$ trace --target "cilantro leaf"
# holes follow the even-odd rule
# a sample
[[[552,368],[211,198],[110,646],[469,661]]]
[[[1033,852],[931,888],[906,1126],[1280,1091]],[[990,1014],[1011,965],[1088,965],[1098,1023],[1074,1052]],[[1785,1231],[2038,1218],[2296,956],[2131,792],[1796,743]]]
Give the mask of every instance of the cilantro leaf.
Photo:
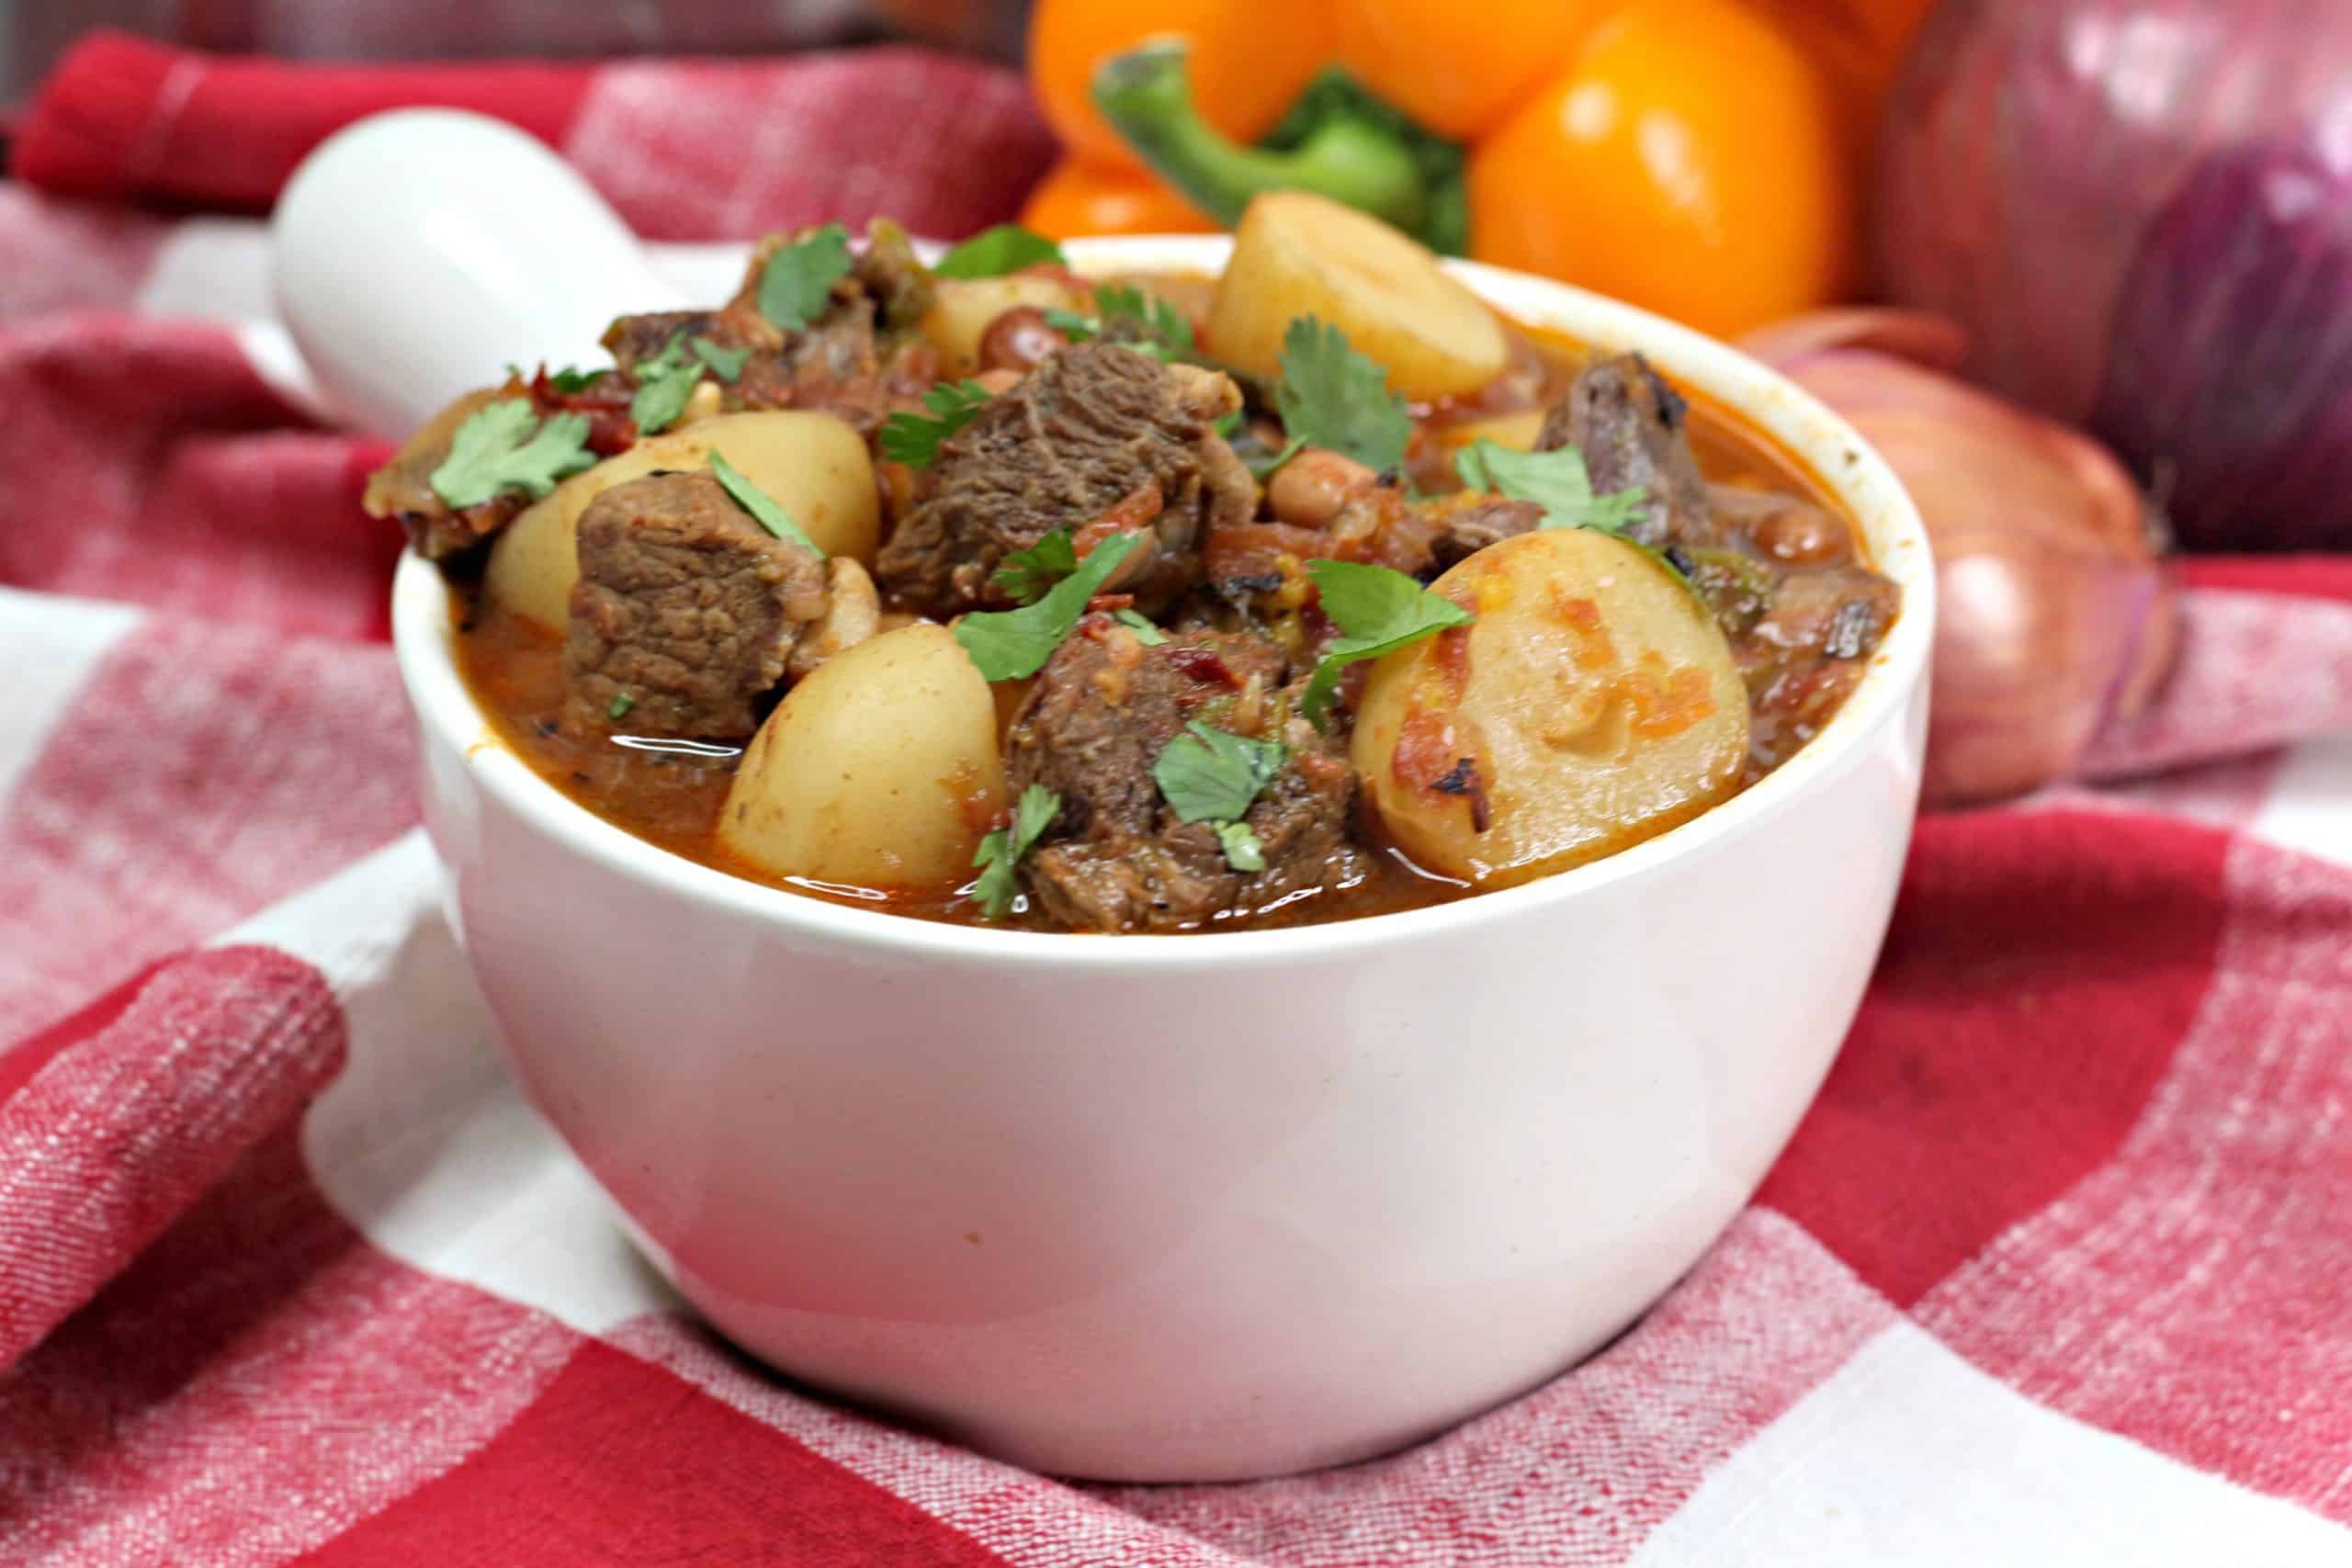
[[[1068,529],[1057,529],[1039,539],[1031,548],[1009,553],[991,579],[992,583],[1016,603],[1024,605],[1035,602],[1055,583],[1077,570],[1078,562],[1070,535]]]
[[[786,332],[799,331],[823,311],[829,301],[832,285],[849,272],[852,264],[845,228],[836,221],[776,248],[764,265],[757,290],[757,308],[770,321]]]
[[[1049,826],[1061,807],[1059,795],[1035,782],[1026,787],[1016,805],[1011,828],[995,829],[983,837],[971,863],[982,870],[971,893],[988,919],[1001,919],[1010,911],[1019,890],[1015,866]]]
[[[1157,646],[1164,644],[1170,640],[1166,633],[1142,614],[1131,608],[1123,608],[1113,613],[1113,618],[1134,632],[1145,646]]]
[[[1283,742],[1249,739],[1193,720],[1164,750],[1153,768],[1153,776],[1172,812],[1183,822],[1237,820],[1245,815],[1261,789],[1278,773],[1288,752]]]
[[[1262,846],[1242,819],[1259,795],[1281,770],[1288,752],[1283,742],[1249,739],[1194,721],[1162,750],[1152,774],[1170,809],[1184,822],[1208,821],[1216,827],[1228,864],[1237,870],[1254,871],[1263,869]]]
[[[998,223],[950,249],[931,270],[937,276],[964,279],[994,277],[1043,263],[1066,265],[1065,255],[1057,243],[1015,223]]]
[[[984,678],[992,682],[1025,677],[1041,669],[1074,628],[1089,601],[1141,539],[1140,534],[1117,534],[1102,539],[1076,569],[1033,604],[1012,611],[967,614],[956,622],[953,632]]]
[[[707,454],[710,471],[731,498],[772,536],[807,550],[821,561],[826,554],[794,521],[783,508],[732,465],[715,447]]]
[[[707,337],[697,335],[688,339],[688,345],[695,356],[722,382],[733,384],[740,377],[751,352],[748,348],[729,349]]]
[[[1581,527],[1616,534],[1641,518],[1648,499],[1646,490],[1636,485],[1601,497],[1594,494],[1584,456],[1573,446],[1541,452],[1520,452],[1483,437],[1455,454],[1455,470],[1468,488],[1535,502],[1545,508],[1541,528]]]
[[[1097,287],[1094,300],[1105,324],[1124,318],[1140,324],[1153,351],[1163,359],[1181,357],[1194,351],[1195,344],[1189,319],[1169,300],[1158,295],[1146,295],[1140,288],[1130,285],[1107,284]]]
[[[1320,728],[1330,705],[1341,670],[1350,663],[1384,655],[1452,626],[1469,624],[1474,617],[1452,601],[1423,588],[1412,578],[1385,567],[1320,559],[1307,561],[1306,569],[1318,589],[1321,610],[1343,634],[1328,646],[1301,699],[1301,712]]]
[[[1379,472],[1395,468],[1402,461],[1412,430],[1403,400],[1388,391],[1385,369],[1351,347],[1344,331],[1310,315],[1294,320],[1285,332],[1280,360],[1283,375],[1274,398],[1287,434],[1294,439],[1340,452]]]
[[[967,379],[957,383],[935,385],[923,394],[922,404],[930,412],[928,416],[902,411],[891,413],[879,430],[878,444],[883,457],[917,468],[929,468],[935,459],[941,445],[968,424],[992,395],[978,382]]]
[[[657,355],[638,364],[635,374],[637,387],[630,404],[630,416],[640,435],[655,434],[676,421],[704,373],[704,365],[687,352],[683,334],[673,336]]]
[[[552,372],[545,372],[548,384],[555,391],[570,394],[583,390],[611,371],[610,367],[600,367],[583,370],[573,367],[566,367]]]
[[[1212,424],[1212,433],[1222,438],[1229,438],[1240,425],[1243,411],[1237,407],[1219,416]]]
[[[548,494],[558,479],[593,466],[596,458],[587,448],[588,420],[574,412],[561,412],[538,422],[526,400],[506,399],[488,403],[468,417],[455,432],[449,454],[429,477],[430,487],[450,507],[460,510],[485,502],[502,491],[514,491],[535,500]]]
[[[1105,337],[1167,362],[1193,355],[1196,346],[1189,320],[1171,302],[1130,285],[1103,284],[1093,292],[1097,314],[1091,315],[1054,307],[1043,311],[1044,321],[1075,344]]]
[[[1254,831],[1245,821],[1234,820],[1218,824],[1217,831],[1221,846],[1229,866],[1238,871],[1254,873],[1264,869],[1263,847]]]
[[[1262,486],[1272,476],[1301,451],[1306,444],[1300,437],[1292,436],[1279,451],[1269,454],[1260,450],[1240,454],[1244,466]]]
[[[615,721],[622,718],[635,705],[636,700],[633,694],[626,691],[621,691],[613,697],[606,709],[607,716]]]

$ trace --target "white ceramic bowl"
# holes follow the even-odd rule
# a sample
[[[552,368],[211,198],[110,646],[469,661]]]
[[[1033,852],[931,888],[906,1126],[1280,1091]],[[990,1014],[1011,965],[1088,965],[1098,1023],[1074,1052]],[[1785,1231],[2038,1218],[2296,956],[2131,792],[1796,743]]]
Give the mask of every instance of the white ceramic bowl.
[[[1919,781],[1933,581],[1920,525],[1894,478],[1842,423],[1751,360],[1629,309],[1539,280],[1464,267],[1473,283],[1518,318],[1630,349],[1770,430],[1839,490],[1905,595],[1903,615],[1845,710],[1781,771],[1693,822],[1610,859],[1522,887],[1405,914],[1280,931],[1165,937],[1049,936],[950,927],[826,904],[741,881],[661,852],[573,806],[495,744],[452,667],[447,590],[433,567],[408,556],[395,586],[395,640],[424,737],[428,824],[453,878],[461,934],[525,1089],[626,1213],[666,1275],[729,1336],[786,1371],[1039,1470],[1127,1479],[1228,1479],[1339,1462],[1401,1446],[1542,1382],[1613,1336],[1691,1264],[1743,1203],[1795,1125],[1847,1029],[1887,921]],[[1225,242],[1187,236],[1075,246],[1082,268],[1214,270]]]
[[[453,667],[448,594],[434,568],[409,555],[395,581],[394,638],[422,737],[427,823],[448,871],[459,932],[524,1088],[610,1195],[657,1266],[729,1337],[794,1375],[1045,1472],[1148,1480],[1238,1478],[1336,1463],[1400,1447],[1544,1382],[1619,1332],[1694,1262],[1747,1199],[1795,1126],[1847,1030],[1886,926],[1919,784],[1933,604],[1928,545],[1898,481],[1848,426],[1788,382],[1724,345],[1623,305],[1545,281],[1467,265],[1461,275],[1511,315],[1651,360],[1777,436],[1839,491],[1905,597],[1901,616],[1848,705],[1805,750],[1756,787],[1682,827],[1605,861],[1505,892],[1370,919],[1264,932],[1105,938],[961,929],[824,903],[739,880],[659,851],[570,803],[496,743]],[[1072,245],[1080,269],[1217,269],[1224,239],[1172,236]]]

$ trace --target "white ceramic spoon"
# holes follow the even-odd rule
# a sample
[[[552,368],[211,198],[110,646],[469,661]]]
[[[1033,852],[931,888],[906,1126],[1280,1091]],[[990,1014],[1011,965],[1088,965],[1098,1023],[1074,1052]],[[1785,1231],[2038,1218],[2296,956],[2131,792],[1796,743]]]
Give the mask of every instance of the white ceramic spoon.
[[[393,110],[356,123],[325,141],[298,169],[279,198],[272,221],[272,258],[278,310],[322,389],[356,424],[401,437],[460,392],[493,381],[505,363],[566,365],[586,357],[616,312],[684,308],[688,300],[650,265],[634,234],[578,174],[533,136],[485,116],[447,108]]]

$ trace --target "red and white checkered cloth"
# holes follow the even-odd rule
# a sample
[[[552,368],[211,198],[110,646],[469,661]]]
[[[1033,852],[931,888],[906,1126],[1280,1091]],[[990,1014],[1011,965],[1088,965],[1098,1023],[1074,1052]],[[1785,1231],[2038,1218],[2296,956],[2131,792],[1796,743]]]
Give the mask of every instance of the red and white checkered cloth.
[[[251,222],[173,220],[0,187],[0,1562],[91,1564],[985,1564],[2352,1563],[2352,561],[2199,562],[2184,664],[2154,714],[2102,739],[2094,778],[2017,807],[1924,820],[1880,975],[1826,1090],[1762,1192],[1701,1266],[1631,1333],[1552,1384],[1418,1450],[1335,1472],[1241,1486],[1080,1487],[1022,1472],[805,1396],[728,1353],[636,1264],[582,1176],[492,1063],[486,1017],[436,908],[382,609],[393,539],[357,513],[357,483],[381,449],[311,423],[264,295]],[[724,68],[650,64],[553,73],[562,109],[534,119],[653,233],[704,238],[835,213],[892,210],[948,233],[1001,215],[1014,196],[965,151],[976,136],[1005,164],[1045,150],[1012,82],[947,62],[889,53]],[[116,194],[261,199],[346,81],[227,70],[116,42],[71,63],[20,142],[26,172]]]

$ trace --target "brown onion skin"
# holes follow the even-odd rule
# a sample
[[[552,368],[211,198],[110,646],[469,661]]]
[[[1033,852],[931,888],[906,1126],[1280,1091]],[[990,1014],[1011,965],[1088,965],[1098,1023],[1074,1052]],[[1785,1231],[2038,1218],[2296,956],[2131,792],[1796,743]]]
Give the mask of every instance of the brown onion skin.
[[[1957,341],[1899,311],[1839,311],[1843,325],[1799,320],[1756,333],[1748,344],[1849,420],[1896,471],[1921,512],[1937,558],[1939,602],[1925,798],[1932,806],[1973,805],[2023,794],[2066,774],[2102,723],[2144,706],[2169,669],[2177,643],[2177,589],[2149,523],[2148,503],[2120,463],[2099,444],[1931,368],[1863,344],[1934,344]]]

